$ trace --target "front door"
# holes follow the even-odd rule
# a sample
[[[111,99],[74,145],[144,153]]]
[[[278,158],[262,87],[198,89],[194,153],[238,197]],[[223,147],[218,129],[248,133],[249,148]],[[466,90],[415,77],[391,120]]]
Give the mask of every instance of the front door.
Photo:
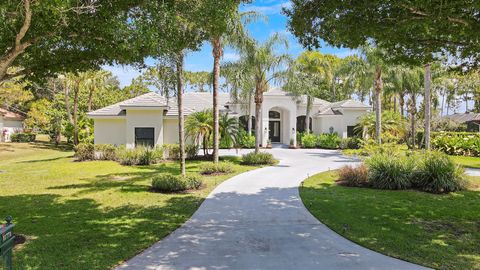
[[[275,142],[279,143],[280,141],[280,121],[269,121],[269,138],[271,142]]]

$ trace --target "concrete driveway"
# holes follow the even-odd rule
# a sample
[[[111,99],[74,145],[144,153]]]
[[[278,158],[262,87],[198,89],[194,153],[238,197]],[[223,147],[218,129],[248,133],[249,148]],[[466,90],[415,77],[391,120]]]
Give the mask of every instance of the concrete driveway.
[[[191,219],[173,233],[118,268],[119,269],[293,269],[297,270],[302,269],[426,269],[419,266],[373,252],[341,237],[314,218],[303,205],[298,192],[298,187],[305,178],[316,173],[338,168],[346,164],[351,164],[355,161],[341,155],[336,151],[297,149],[299,150],[274,149],[270,150],[280,162],[277,166],[261,168],[234,177],[218,186],[208,197]],[[222,154],[237,154],[234,150]]]

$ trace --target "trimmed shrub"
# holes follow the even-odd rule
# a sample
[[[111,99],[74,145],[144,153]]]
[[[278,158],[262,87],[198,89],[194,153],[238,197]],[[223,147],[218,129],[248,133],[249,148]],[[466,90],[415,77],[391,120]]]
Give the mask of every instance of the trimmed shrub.
[[[337,149],[340,147],[341,139],[338,135],[337,133],[328,134],[328,133],[317,135],[316,146],[320,148],[331,149]]]
[[[446,193],[466,189],[467,182],[463,176],[464,170],[453,162],[452,159],[445,154],[437,152],[427,152],[419,165],[413,181],[415,186],[417,188],[427,192],[436,193]]]
[[[232,163],[228,162],[219,162],[217,163],[205,163],[200,166],[200,174],[208,175],[215,174],[226,174],[231,173],[234,171]]]
[[[339,174],[339,178],[338,180],[339,184],[347,186],[356,187],[363,187],[368,186],[368,170],[366,166],[362,164],[362,165],[354,167],[355,166],[345,166],[339,169],[338,174]]]
[[[313,134],[304,134],[301,139],[302,146],[305,148],[315,148],[317,144],[317,137]]]
[[[34,142],[36,138],[36,134],[32,133],[15,133],[10,136],[10,140],[13,142]]]
[[[366,160],[366,163],[368,167],[368,181],[372,187],[380,189],[406,189],[412,187],[412,181],[411,181],[414,171],[414,163],[412,158],[403,156],[382,154],[377,154]]]
[[[117,155],[117,159],[120,164],[130,166],[138,164],[139,155],[138,151],[134,148],[132,149],[128,149],[124,146],[118,148]]]
[[[248,133],[247,133],[240,135],[239,141],[238,143],[241,148],[255,148],[255,136],[253,135],[248,135]]]
[[[184,177],[180,175],[164,174],[160,174],[152,179],[152,189],[156,191],[163,192],[178,192],[187,190],[192,189],[198,189],[202,186],[202,181],[199,177],[195,176],[188,176]]]
[[[113,146],[115,145],[107,144],[97,144],[99,145],[95,145],[95,151],[97,155],[96,156],[97,159],[106,160],[113,160],[113,161],[117,159],[117,147]]]
[[[275,160],[272,154],[265,152],[254,153],[256,152],[251,152],[242,156],[242,164],[249,165],[271,165],[275,163]]]
[[[360,138],[356,137],[348,137],[350,138],[342,138],[339,146],[341,149],[358,149],[361,147],[362,141]]]
[[[163,146],[165,154],[163,155],[168,159],[175,160],[179,160],[180,156],[180,146],[177,144],[167,144]],[[186,146],[185,144],[185,149],[186,159],[193,159],[197,157],[199,148],[197,145],[191,144],[187,144]]]
[[[78,161],[93,160],[95,159],[95,148],[93,144],[87,143],[80,143],[74,147],[75,155],[75,156]]]
[[[153,163],[155,163],[156,159],[155,158],[155,152],[149,147],[137,147],[138,155],[138,165],[149,165]]]

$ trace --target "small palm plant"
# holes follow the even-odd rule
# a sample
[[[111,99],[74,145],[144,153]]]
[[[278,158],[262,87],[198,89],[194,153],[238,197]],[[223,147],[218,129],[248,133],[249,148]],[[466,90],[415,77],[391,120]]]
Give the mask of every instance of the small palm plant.
[[[233,145],[237,145],[239,140],[239,132],[240,134],[239,124],[237,119],[232,117],[229,117],[228,113],[224,113],[226,114],[221,114],[219,120],[220,137],[223,144],[224,145],[230,147]]]
[[[188,116],[185,123],[185,129],[188,137],[194,138],[195,144],[200,145],[200,142],[202,142],[204,155],[208,157],[208,144],[213,128],[213,118],[211,110],[206,110],[202,111],[196,112]]]

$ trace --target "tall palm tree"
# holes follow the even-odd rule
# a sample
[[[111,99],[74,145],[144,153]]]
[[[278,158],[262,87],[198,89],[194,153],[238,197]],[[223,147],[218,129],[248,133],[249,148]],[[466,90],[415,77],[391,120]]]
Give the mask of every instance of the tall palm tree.
[[[375,109],[376,121],[376,137],[377,143],[381,144],[382,126],[382,111],[381,96],[383,92],[383,74],[386,70],[387,66],[384,61],[385,55],[384,51],[376,47],[370,46],[363,46],[361,49],[363,55],[365,59],[365,66],[363,67],[366,71],[364,75],[373,73],[373,79],[375,99],[374,105]]]
[[[197,145],[202,141],[204,156],[208,156],[208,146],[209,140],[211,136],[213,128],[212,125],[213,123],[212,110],[206,110],[202,111],[196,112],[188,116],[185,122],[185,128],[187,136],[192,137]]]
[[[288,41],[282,36],[276,33],[263,43],[253,42],[244,48],[241,52],[239,61],[237,62],[238,66],[243,68],[244,76],[253,77],[255,86],[255,92],[254,96],[255,106],[255,115],[256,143],[255,152],[258,153],[260,148],[260,134],[261,108],[263,101],[263,93],[267,91],[269,83],[278,78],[277,70],[289,61],[289,56],[286,54],[280,54],[276,52],[277,46],[282,45],[288,48]]]
[[[244,26],[244,24],[260,18],[259,14],[255,12],[249,12],[239,13],[237,4],[235,11],[226,23],[224,31],[220,31],[211,38],[212,52],[214,61],[213,68],[213,119],[214,123],[213,142],[213,161],[218,164],[219,158],[219,141],[220,137],[219,130],[219,119],[218,96],[220,81],[220,60],[223,54],[223,44],[225,43],[229,45],[241,49],[248,45],[247,44],[252,42]]]

